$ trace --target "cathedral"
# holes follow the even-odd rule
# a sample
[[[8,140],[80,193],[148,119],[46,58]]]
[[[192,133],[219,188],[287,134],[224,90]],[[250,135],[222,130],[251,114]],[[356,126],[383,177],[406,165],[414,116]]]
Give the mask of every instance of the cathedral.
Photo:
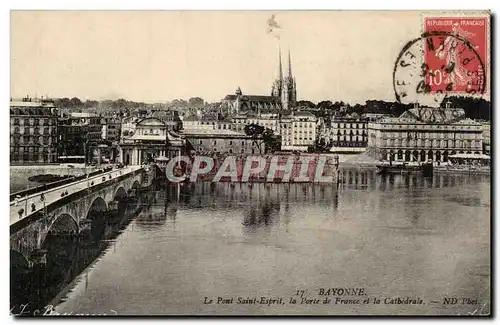
[[[282,108],[287,110],[293,108],[296,102],[296,83],[295,79],[292,74],[292,67],[290,53],[290,49],[288,52],[288,73],[286,77],[283,77],[283,72],[281,58],[281,50],[279,50],[279,63],[278,78],[274,82],[271,89],[271,96],[276,97],[280,97],[282,106]]]
[[[236,114],[246,112],[252,112],[257,114],[271,111],[282,110],[293,110],[295,107],[297,95],[296,88],[296,81],[292,74],[292,67],[290,53],[290,49],[288,52],[288,69],[286,77],[283,76],[283,72],[281,56],[281,50],[279,50],[279,58],[278,77],[272,84],[270,96],[254,95],[244,95],[239,86],[234,94],[227,95],[222,101],[222,103],[230,114]]]

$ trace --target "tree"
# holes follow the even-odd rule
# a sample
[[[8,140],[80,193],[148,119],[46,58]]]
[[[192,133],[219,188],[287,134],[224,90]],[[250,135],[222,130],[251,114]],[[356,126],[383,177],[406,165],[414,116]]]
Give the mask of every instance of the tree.
[[[175,99],[170,103],[171,107],[185,107],[187,106],[187,102],[185,100],[181,99]]]
[[[454,108],[462,108],[465,112],[465,116],[469,118],[474,119],[491,120],[491,103],[483,98],[478,98],[459,96],[450,96],[441,103],[441,107],[446,107],[446,102],[450,102],[450,106]]]
[[[256,124],[249,124],[245,126],[244,130],[245,134],[254,137],[259,136],[263,133],[265,129],[263,126]]]
[[[99,106],[99,102],[95,100],[87,100],[83,103],[83,107],[86,108],[94,108]]]
[[[321,109],[322,110],[330,109],[332,105],[332,102],[328,100],[326,101],[322,101],[317,104],[317,108]]]
[[[72,97],[74,98],[71,98],[70,102],[70,106],[73,108],[78,108],[82,106],[82,103],[80,99],[76,97]]]
[[[203,99],[199,97],[192,97],[188,99],[189,106],[198,107],[203,107],[205,103]]]
[[[257,145],[259,149],[259,153],[263,154],[261,150],[261,145],[264,144],[265,150],[276,147],[276,138],[272,130],[263,126],[256,124],[247,124],[244,129],[245,134],[252,137],[253,143]]]
[[[317,106],[313,103],[314,102],[303,100],[297,102],[297,106],[301,107],[314,108]]]

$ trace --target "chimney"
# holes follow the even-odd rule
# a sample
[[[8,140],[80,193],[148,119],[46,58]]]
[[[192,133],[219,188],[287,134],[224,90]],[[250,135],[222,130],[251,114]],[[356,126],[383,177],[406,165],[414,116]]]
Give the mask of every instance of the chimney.
[[[414,104],[414,108],[418,109],[419,107],[419,106],[418,102],[415,102]]]

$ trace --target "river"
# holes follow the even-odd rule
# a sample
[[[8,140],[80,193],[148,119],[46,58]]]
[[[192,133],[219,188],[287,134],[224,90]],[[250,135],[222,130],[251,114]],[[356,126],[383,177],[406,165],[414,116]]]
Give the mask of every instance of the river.
[[[160,186],[139,195],[141,211],[115,226],[108,225],[91,244],[56,238],[46,246],[49,251],[47,270],[22,274],[13,269],[11,308],[16,311],[27,302],[23,314],[33,314],[34,310],[51,310],[58,314],[159,315],[428,315],[488,314],[490,301],[490,176],[436,175],[431,179],[413,175],[377,176],[373,170],[344,171],[345,182],[338,187],[321,184],[259,184],[199,183],[167,188]],[[343,296],[347,299],[361,298],[359,303],[323,303],[324,296],[319,296],[320,288],[362,288],[363,297]],[[248,301],[262,297],[275,298],[278,303],[237,304],[238,297]],[[421,301],[416,304],[394,304],[398,297]],[[305,303],[301,303],[297,290],[304,290]],[[456,298],[459,303],[445,302],[445,298]],[[321,299],[321,303],[307,303],[308,299]],[[296,304],[289,303],[293,297],[299,300]]]

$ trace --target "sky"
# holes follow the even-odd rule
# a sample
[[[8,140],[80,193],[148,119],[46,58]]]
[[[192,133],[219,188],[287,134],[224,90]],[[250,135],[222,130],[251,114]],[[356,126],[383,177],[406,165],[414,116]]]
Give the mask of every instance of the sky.
[[[290,47],[293,73],[296,79],[298,99],[316,102],[326,100],[362,103],[368,99],[395,101],[392,78],[395,61],[404,45],[419,36],[422,30],[422,13],[415,11],[397,12],[313,11],[43,11],[12,11],[11,16],[11,97],[31,96],[76,97],[83,99],[124,99],[148,102],[162,102],[198,96],[210,102],[221,100],[227,94],[233,94],[239,85],[245,95],[270,95],[270,88],[278,70],[278,45],[282,50],[284,69],[287,65],[287,52]],[[268,34],[268,21],[273,14],[280,29]]]

